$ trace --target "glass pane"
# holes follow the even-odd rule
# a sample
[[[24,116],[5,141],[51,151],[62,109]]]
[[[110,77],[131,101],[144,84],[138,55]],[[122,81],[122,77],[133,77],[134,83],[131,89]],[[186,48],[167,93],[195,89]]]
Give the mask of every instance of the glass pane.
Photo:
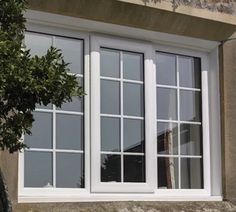
[[[144,152],[145,145],[144,130],[144,122],[143,120],[125,119],[124,120],[124,151],[127,152]]]
[[[202,159],[200,158],[182,158],[181,161],[181,188],[184,189],[202,189],[203,187],[203,182],[202,163]]]
[[[71,111],[82,112],[83,112],[84,108],[84,97],[81,97],[75,96],[72,98],[72,102],[67,102],[62,105],[61,108],[57,108],[57,110]],[[78,78],[79,85],[83,86],[83,78],[79,77],[81,78]]]
[[[52,181],[52,153],[44,152],[35,152],[25,151],[24,156],[24,186],[27,187],[52,187],[53,182]]]
[[[102,48],[100,52],[100,68],[101,76],[112,77],[116,78],[120,78],[120,62],[119,51],[107,49]]]
[[[178,158],[168,157],[159,157],[158,160],[158,188],[161,189],[177,189],[179,188],[178,183]]]
[[[174,155],[178,154],[178,125],[175,123],[162,123],[158,122],[157,125],[157,132],[158,150],[158,154],[167,154]]]
[[[34,148],[44,148],[51,149],[52,147],[52,114],[50,113],[39,112],[35,112],[33,113],[35,121],[33,122],[33,126],[31,130],[32,134],[33,135],[25,135],[25,137],[24,141],[29,147]]]
[[[145,182],[145,158],[144,156],[130,155],[124,155],[124,182]]]
[[[120,83],[118,82],[106,80],[101,80],[101,113],[106,114],[120,114]]]
[[[203,126],[199,125],[181,124],[180,129],[181,150],[181,154],[188,155],[202,155],[202,127]]]
[[[106,154],[108,155],[102,154],[101,157],[101,182],[121,182],[121,156],[119,155],[114,155]]]
[[[57,153],[56,156],[56,187],[63,188],[84,188],[84,167],[83,154],[75,153]]]
[[[29,48],[30,50],[30,54],[33,56],[37,55],[40,56],[44,56],[47,52],[47,51],[52,45],[52,36],[42,34],[32,33],[27,32],[25,35],[25,44],[28,50]]]
[[[161,88],[157,88],[157,117],[158,119],[173,120],[177,120],[177,92],[175,89]]]
[[[143,81],[143,56],[142,54],[132,53],[124,53],[123,56],[123,77],[126,79],[134,80]]]
[[[58,149],[66,149],[79,150],[83,150],[83,116],[78,115],[58,114],[56,116],[56,137],[57,141],[56,145]]]
[[[185,87],[200,88],[201,86],[201,62],[199,58],[183,57],[179,57],[179,70],[180,86]]]
[[[69,63],[68,68],[69,66],[70,70],[72,73],[81,74],[83,73],[83,43],[81,40],[68,38],[58,37],[56,37],[55,42],[55,47],[61,49],[62,51],[63,56],[66,63]]]
[[[159,53],[157,53],[157,58],[156,71],[157,69],[156,78],[157,84],[174,85],[176,85],[176,56],[171,54]]]
[[[43,109],[52,109],[53,107],[52,106],[54,105],[51,104],[47,104],[49,105],[45,106],[43,104],[39,105],[41,104],[36,104],[36,108]]]
[[[123,93],[124,99],[124,115],[136,116],[143,117],[144,115],[144,104],[143,89],[143,85],[131,83],[124,83],[123,85],[124,95]]]
[[[101,151],[109,151],[120,152],[120,119],[118,118],[102,117],[101,120]]]
[[[180,93],[180,120],[183,121],[201,121],[201,93],[199,92],[193,91],[181,90]]]

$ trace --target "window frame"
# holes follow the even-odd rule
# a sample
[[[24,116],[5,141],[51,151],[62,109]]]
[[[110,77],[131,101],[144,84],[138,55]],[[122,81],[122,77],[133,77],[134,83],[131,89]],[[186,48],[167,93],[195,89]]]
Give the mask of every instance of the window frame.
[[[82,50],[83,62],[82,67],[84,70],[84,74],[76,74],[77,78],[82,78],[84,85],[84,90],[86,94],[84,97],[84,108],[83,112],[74,112],[79,114],[83,113],[84,131],[84,150],[79,150],[75,152],[83,152],[84,156],[84,178],[85,176],[84,188],[44,188],[24,187],[24,150],[19,155],[18,163],[19,168],[18,177],[20,179],[18,185],[18,193],[28,196],[34,196],[39,194],[47,196],[63,195],[68,194],[73,194],[77,195],[78,193],[85,194],[87,193],[86,187],[87,189],[90,185],[89,179],[90,177],[89,168],[90,158],[89,154],[90,144],[89,139],[90,141],[90,132],[89,128],[90,122],[90,112],[89,108],[90,102],[90,90],[89,83],[84,82],[89,82],[90,78],[89,71],[89,38],[87,34],[73,30],[62,30],[56,27],[47,27],[38,25],[34,25],[27,28],[26,32],[39,34],[51,36],[56,36],[69,39],[77,39],[82,41]],[[39,109],[36,111],[40,112],[47,111],[47,109]],[[40,148],[32,148],[33,151],[40,151]],[[43,152],[50,152],[54,153],[55,150],[49,151],[51,150],[45,151],[43,148]],[[55,113],[55,109],[52,108],[50,113]],[[59,109],[57,114],[64,114],[63,112],[61,113]],[[74,114],[72,112],[66,114]],[[55,151],[60,153],[60,150]],[[72,150],[67,152],[73,152]],[[66,151],[61,151],[66,153]],[[21,137],[24,139],[24,136]]]
[[[137,42],[129,40],[118,38],[113,38],[106,36],[92,35],[91,40],[91,110],[91,192],[126,192],[130,193],[135,192],[154,192],[154,176],[149,173],[152,168],[151,164],[155,163],[153,157],[147,157],[147,155],[153,155],[154,148],[154,144],[152,132],[153,132],[152,125],[154,118],[153,114],[154,110],[153,105],[149,104],[145,104],[146,101],[150,101],[153,97],[152,85],[150,82],[153,76],[152,61],[153,54],[152,50],[152,46],[148,43],[142,42]],[[144,61],[144,82],[145,125],[145,159],[146,179],[146,183],[105,183],[99,182],[100,176],[100,165],[96,163],[100,160],[100,78],[100,48],[110,48],[115,49],[140,53],[143,53]]]
[[[202,94],[202,98],[206,99],[208,103],[204,113],[207,113],[208,124],[202,123],[210,129],[205,137],[210,141],[209,137],[219,138],[219,124],[214,122],[217,118],[213,116],[212,111],[209,112],[209,104],[219,103],[219,84],[209,80],[218,79],[218,52],[216,48],[219,43],[210,41],[167,34],[128,27],[75,18],[35,11],[27,11],[26,15],[27,19],[27,29],[38,32],[54,34],[64,36],[83,38],[85,42],[84,77],[90,82],[90,57],[93,53],[89,51],[90,45],[90,36],[95,35],[91,32],[96,31],[115,35],[106,37],[121,39],[117,36],[123,36],[126,41],[132,38],[131,42],[137,39],[145,40],[149,40],[152,47],[152,51],[162,51],[191,56],[204,57],[205,65],[206,69],[203,74],[202,79],[203,84],[203,77],[206,90]],[[90,83],[85,83],[86,94],[85,101],[89,107],[84,108],[87,115],[85,119],[85,140],[86,144],[84,149],[85,153],[85,189],[55,189],[48,189],[34,188],[30,189],[22,187],[23,167],[23,154],[19,152],[19,157],[18,164],[19,168],[18,177],[18,202],[72,202],[95,201],[111,201],[134,200],[169,200],[181,201],[186,200],[204,201],[211,200],[221,201],[222,198],[217,191],[213,191],[214,187],[219,190],[218,186],[221,179],[221,175],[217,175],[215,181],[211,175],[211,172],[215,173],[219,173],[220,168],[217,162],[213,161],[220,149],[220,141],[217,140],[217,147],[210,147],[210,143],[207,144],[209,150],[203,150],[203,154],[211,159],[204,163],[204,170],[207,170],[207,176],[204,175],[204,183],[208,182],[206,189],[202,190],[178,189],[164,189],[160,192],[138,194],[112,193],[97,193],[95,194],[91,192],[90,175],[90,133]],[[218,107],[215,111],[219,115]],[[214,96],[210,98],[208,93],[209,88],[209,94]],[[213,148],[214,152],[211,152]]]

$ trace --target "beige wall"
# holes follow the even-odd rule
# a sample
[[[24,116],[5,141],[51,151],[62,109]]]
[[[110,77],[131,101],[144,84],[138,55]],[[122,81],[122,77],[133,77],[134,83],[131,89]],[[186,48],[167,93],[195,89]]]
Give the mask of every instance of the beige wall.
[[[234,33],[236,29],[233,16],[231,21],[228,21],[228,17],[222,16],[217,13],[218,18],[212,18],[212,13],[205,12],[198,16],[197,14],[191,15],[191,11],[175,13],[167,9],[154,6],[145,7],[139,4],[131,4],[126,2],[129,0],[122,0],[120,1],[112,0],[30,0],[30,9],[37,9],[37,10],[78,17],[135,27],[181,35],[219,41],[226,39]],[[234,166],[236,162],[236,68],[236,40],[226,42],[221,48],[221,95],[222,117],[222,148],[223,146],[224,198],[232,200],[236,200],[236,169]],[[179,209],[187,207],[198,208],[205,207],[205,209],[217,209],[222,208],[222,211],[228,211],[227,205],[216,203],[197,203],[191,204],[185,203],[184,205],[179,203],[144,203],[127,203],[125,206],[123,203],[73,204],[17,204],[17,199],[18,163],[17,154],[11,155],[7,153],[0,152],[0,164],[9,189],[9,195],[14,204],[15,211],[67,211],[68,208],[75,209],[81,208],[82,211],[92,211],[96,208],[103,212],[106,208],[114,210],[120,208],[127,208],[130,210],[134,207],[139,207],[145,211],[152,208],[159,209],[175,207]]]
[[[174,13],[171,4],[163,1],[159,4],[158,1],[148,0],[49,0],[29,0],[31,9],[76,17],[123,25],[141,28],[156,31],[193,37],[219,41],[223,40],[232,35],[233,32],[236,31],[236,18],[235,16],[214,12],[206,10],[180,6]],[[149,4],[145,4],[144,2],[149,2]]]
[[[225,42],[221,49],[221,79],[220,77],[221,85],[221,97],[222,119],[222,138],[223,160],[223,174],[224,172],[223,186],[224,198],[236,201],[236,166],[235,168],[236,162],[236,40],[235,40]]]

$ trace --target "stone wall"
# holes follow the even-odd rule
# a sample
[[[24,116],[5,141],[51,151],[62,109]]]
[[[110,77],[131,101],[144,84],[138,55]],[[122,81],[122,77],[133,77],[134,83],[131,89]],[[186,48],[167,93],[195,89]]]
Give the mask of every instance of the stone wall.
[[[236,1],[232,0],[161,0],[164,1],[170,2],[177,5],[183,5],[201,9],[206,9],[215,12],[219,12],[234,15],[236,15]],[[149,0],[142,0],[145,1],[151,1]],[[157,1],[155,0],[150,0],[153,1]]]
[[[236,206],[231,203],[227,202],[94,202],[92,203],[64,203],[32,204],[19,204],[14,208],[14,212],[236,212]]]

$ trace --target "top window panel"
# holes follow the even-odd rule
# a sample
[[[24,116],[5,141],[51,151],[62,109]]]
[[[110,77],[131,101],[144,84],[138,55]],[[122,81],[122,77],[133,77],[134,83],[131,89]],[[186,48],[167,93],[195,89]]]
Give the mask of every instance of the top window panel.
[[[101,48],[101,53],[100,51],[101,57],[100,62],[101,72],[101,76],[117,78],[121,77],[120,76],[120,58],[119,51],[115,50]]]
[[[130,80],[143,81],[143,55],[141,54],[133,53],[125,52],[127,53],[123,53],[123,78],[126,79]]]
[[[200,89],[201,87],[201,63],[200,58],[190,57],[158,52],[157,54],[157,58],[156,67],[157,71],[156,78],[157,84],[166,85],[177,86],[177,71],[179,74],[179,86],[181,87],[194,88]]]
[[[202,87],[201,86],[201,62],[199,58],[198,58],[179,56],[178,60],[179,70],[179,78],[180,82],[179,82],[181,87],[198,88]]]
[[[60,37],[55,37],[55,47],[61,49],[66,63],[69,63],[68,67],[70,68],[71,73],[79,74],[83,74],[83,66],[82,68],[83,60],[83,44],[82,40],[68,38]]]
[[[42,56],[46,54],[48,49],[52,46],[53,36],[43,34],[31,33],[26,33],[25,36],[25,44],[29,49],[30,47],[30,53],[32,56],[39,55],[37,56]]]
[[[172,54],[162,53],[158,52],[157,55],[157,60],[156,64],[157,74],[156,73],[157,80],[156,78],[157,84],[169,85],[176,86],[177,84],[177,80],[176,61],[176,56]]]

